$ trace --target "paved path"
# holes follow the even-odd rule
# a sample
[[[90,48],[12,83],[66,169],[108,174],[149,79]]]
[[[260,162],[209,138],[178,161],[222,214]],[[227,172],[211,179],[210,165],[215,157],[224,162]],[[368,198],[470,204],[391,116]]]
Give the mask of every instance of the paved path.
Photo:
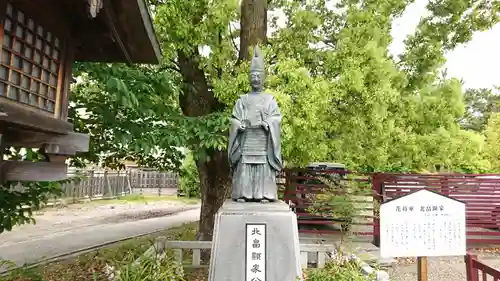
[[[35,263],[45,259],[49,259],[63,255],[65,255],[132,237],[146,234],[182,225],[184,223],[191,222],[199,220],[200,208],[195,208],[190,210],[181,212],[170,216],[159,217],[136,221],[131,221],[88,226],[56,233],[27,241],[23,241],[15,243],[0,244],[0,260],[9,260],[14,262],[19,265]]]

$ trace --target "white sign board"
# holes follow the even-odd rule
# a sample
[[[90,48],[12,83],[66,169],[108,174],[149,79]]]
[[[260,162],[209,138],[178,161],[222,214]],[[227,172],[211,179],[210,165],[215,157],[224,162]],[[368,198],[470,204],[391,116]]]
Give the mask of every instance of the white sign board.
[[[382,257],[416,257],[439,256],[458,256],[466,254],[466,233],[465,204],[461,202],[427,190],[421,190],[381,204],[380,210],[380,249]]]
[[[246,281],[266,281],[266,224],[246,224]]]

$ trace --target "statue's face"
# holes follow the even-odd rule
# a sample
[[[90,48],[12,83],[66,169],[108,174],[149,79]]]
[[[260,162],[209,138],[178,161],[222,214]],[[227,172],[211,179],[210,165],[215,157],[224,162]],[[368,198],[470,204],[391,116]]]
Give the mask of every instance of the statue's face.
[[[250,82],[252,89],[257,90],[261,90],[263,86],[263,74],[259,72],[251,72],[250,75]]]

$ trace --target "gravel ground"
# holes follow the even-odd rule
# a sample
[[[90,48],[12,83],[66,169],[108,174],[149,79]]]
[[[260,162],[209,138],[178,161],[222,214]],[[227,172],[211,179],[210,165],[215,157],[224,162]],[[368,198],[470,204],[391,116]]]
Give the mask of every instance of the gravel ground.
[[[463,257],[428,257],[428,281],[467,281],[466,274],[466,269]],[[415,260],[411,259],[406,259],[404,260],[399,260],[398,264],[393,266],[388,271],[391,281],[413,281],[417,280],[417,266]],[[477,253],[480,261],[494,268],[500,269],[500,253]],[[486,281],[493,281],[493,278],[489,277]],[[483,280],[480,274],[479,279]]]
[[[74,204],[65,206],[59,206],[45,209],[35,213],[36,224],[17,226],[10,232],[5,232],[0,235],[0,239],[2,246],[41,238],[46,236],[82,228],[99,225],[113,223],[118,223],[126,221],[131,221],[170,215],[178,212],[196,207],[196,205],[190,205],[177,201],[152,201],[154,202],[140,203],[136,202],[107,204],[103,202],[95,203]]]
[[[465,263],[463,257],[428,257],[428,269],[429,281],[467,281]],[[410,281],[417,280],[417,267],[415,259],[399,259],[397,264],[388,270],[389,275],[393,281]],[[467,252],[477,254],[480,261],[496,269],[500,269],[500,249],[496,248],[484,248],[482,249],[472,249]],[[477,227],[468,227],[467,231],[495,232],[495,230],[486,229]],[[483,281],[488,281],[493,280],[493,278],[489,278]],[[472,238],[485,238],[480,236],[475,236]],[[483,280],[480,273],[479,279]]]

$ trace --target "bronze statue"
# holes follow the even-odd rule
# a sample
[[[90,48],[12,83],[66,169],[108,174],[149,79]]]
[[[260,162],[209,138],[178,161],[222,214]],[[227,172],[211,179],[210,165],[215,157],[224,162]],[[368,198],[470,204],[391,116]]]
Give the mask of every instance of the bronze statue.
[[[280,137],[280,125],[282,116],[275,98],[271,95],[263,92],[265,74],[264,63],[257,45],[252,58],[250,72],[251,93],[243,95],[237,100],[232,113],[228,150],[233,175],[232,188],[232,199],[239,202],[267,202],[277,200],[277,194],[276,175],[282,168]]]

